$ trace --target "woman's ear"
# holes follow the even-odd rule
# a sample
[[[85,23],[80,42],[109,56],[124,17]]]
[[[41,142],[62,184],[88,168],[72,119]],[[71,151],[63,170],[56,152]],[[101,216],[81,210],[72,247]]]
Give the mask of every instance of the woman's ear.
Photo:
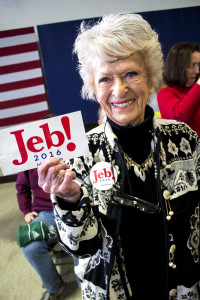
[[[149,93],[152,94],[154,93],[155,89],[151,83],[149,90]]]

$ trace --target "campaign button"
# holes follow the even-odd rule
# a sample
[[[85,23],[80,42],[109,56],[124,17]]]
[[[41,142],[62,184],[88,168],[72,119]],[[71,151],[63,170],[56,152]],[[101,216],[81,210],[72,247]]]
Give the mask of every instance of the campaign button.
[[[90,178],[91,182],[96,189],[101,190],[108,190],[112,188],[114,184],[117,180],[117,173],[115,168],[110,164],[112,163],[104,162],[97,162],[92,168],[90,174]]]

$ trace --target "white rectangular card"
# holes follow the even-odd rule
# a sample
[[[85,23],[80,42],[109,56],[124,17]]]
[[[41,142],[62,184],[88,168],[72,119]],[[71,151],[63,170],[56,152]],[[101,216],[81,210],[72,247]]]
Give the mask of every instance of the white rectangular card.
[[[82,118],[80,111],[75,112],[59,116],[38,121],[15,126],[0,130],[0,165],[4,176],[5,175],[13,174],[30,169],[36,168],[48,157],[57,157],[61,160],[65,161],[67,159],[73,158],[89,154],[89,150]]]

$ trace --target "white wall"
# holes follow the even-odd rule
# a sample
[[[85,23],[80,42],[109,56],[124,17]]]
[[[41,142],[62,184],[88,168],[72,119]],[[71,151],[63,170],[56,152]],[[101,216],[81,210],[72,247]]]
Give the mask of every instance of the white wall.
[[[38,25],[86,18],[97,17],[110,13],[125,12],[139,12],[169,9],[185,7],[198,6],[200,5],[200,0],[166,0],[168,1],[160,0],[0,0],[0,30],[4,30]]]

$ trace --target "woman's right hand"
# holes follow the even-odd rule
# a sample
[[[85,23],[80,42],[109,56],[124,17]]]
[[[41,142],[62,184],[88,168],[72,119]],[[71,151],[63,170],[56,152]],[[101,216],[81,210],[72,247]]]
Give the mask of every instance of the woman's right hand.
[[[79,185],[74,181],[76,177],[76,173],[68,169],[71,167],[62,161],[61,161],[56,157],[52,158],[47,158],[38,168],[38,184],[45,192],[54,194],[59,197],[65,199],[66,201],[76,203],[80,198],[81,193]]]

